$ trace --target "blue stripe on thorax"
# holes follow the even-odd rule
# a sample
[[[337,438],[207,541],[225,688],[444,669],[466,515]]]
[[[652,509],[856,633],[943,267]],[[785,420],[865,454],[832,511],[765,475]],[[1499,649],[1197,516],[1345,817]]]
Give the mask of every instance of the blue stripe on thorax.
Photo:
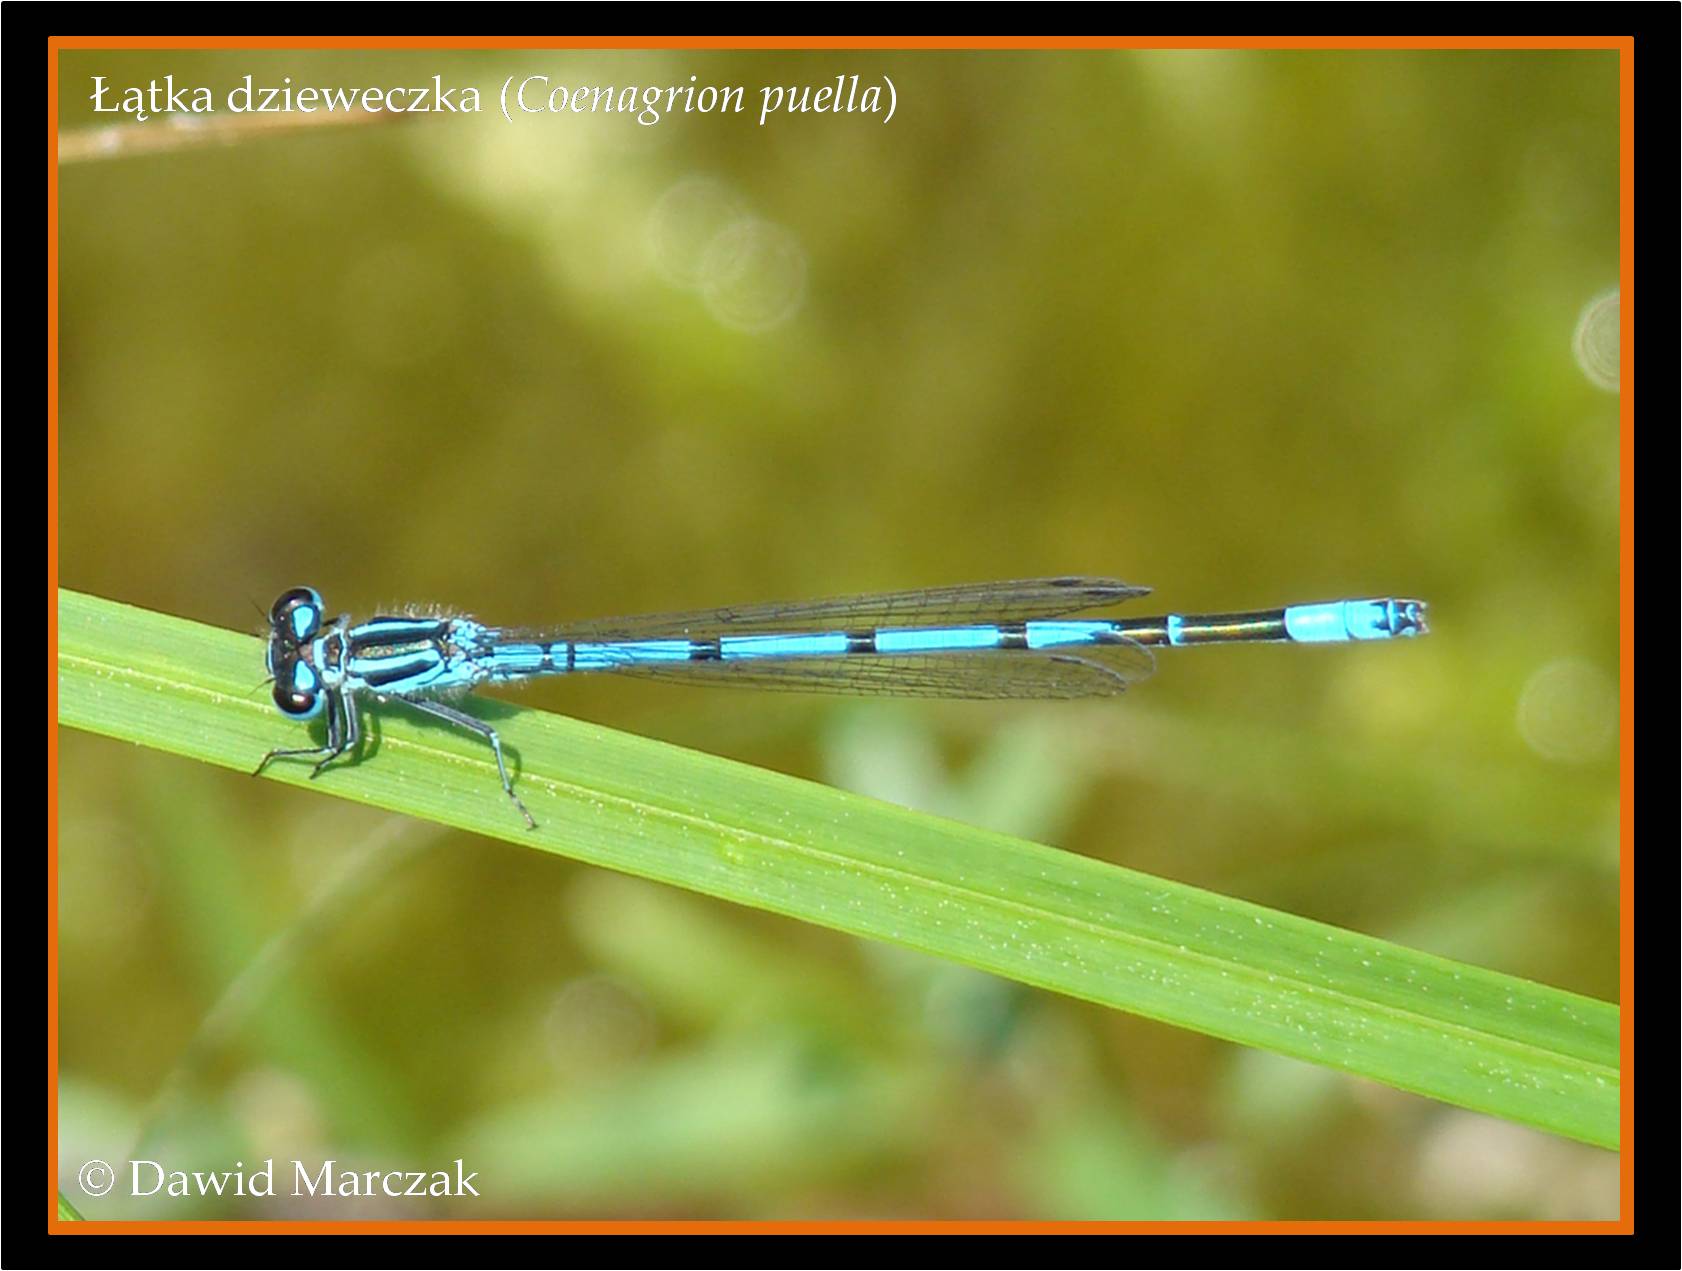
[[[448,631],[452,624],[446,620],[436,618],[399,616],[395,617],[378,617],[351,627],[346,633],[353,645],[359,646],[378,643],[391,644],[412,644],[431,640],[439,637]]]
[[[438,687],[450,677],[450,664],[440,650],[434,647],[425,647],[400,653],[349,657],[345,667],[348,676],[378,693],[396,695],[423,691]]]

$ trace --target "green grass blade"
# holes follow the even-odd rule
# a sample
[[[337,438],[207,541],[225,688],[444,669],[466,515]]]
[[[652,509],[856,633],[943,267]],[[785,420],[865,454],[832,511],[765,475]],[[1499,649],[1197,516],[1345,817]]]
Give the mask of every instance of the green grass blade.
[[[487,749],[473,740],[389,710],[379,713],[377,756],[324,774],[311,788],[933,954],[1022,982],[1327,1066],[1597,1145],[1615,1148],[1619,1140],[1619,1011],[1610,1004],[1444,959],[1052,848],[920,814],[804,781],[533,710],[477,700],[472,708],[495,721],[518,766],[519,789],[541,826],[527,831],[500,791]],[[67,591],[59,592],[59,714],[65,724],[247,772],[272,745],[298,744],[303,732],[277,715],[261,687],[262,645],[245,636]],[[266,777],[305,785],[308,766],[281,762]]]

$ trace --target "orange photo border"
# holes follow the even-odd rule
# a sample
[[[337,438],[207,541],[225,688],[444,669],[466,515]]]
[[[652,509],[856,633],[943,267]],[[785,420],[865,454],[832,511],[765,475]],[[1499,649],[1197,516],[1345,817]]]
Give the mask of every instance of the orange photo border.
[[[48,992],[49,1234],[320,1234],[899,1233],[1056,1234],[1060,1233],[1633,1234],[1633,885],[1633,328],[1633,37],[1244,37],[1222,38],[1102,37],[530,37],[90,37],[48,38],[48,402],[49,708],[48,765],[49,825]],[[1124,49],[1415,50],[1605,50],[1619,54],[1620,146],[1620,414],[1620,921],[1621,1063],[1620,1218],[1608,1221],[925,1221],[540,1221],[536,1220],[246,1221],[68,1221],[58,1217],[58,768],[57,593],[59,582],[58,113],[59,53],[64,50],[335,49],[440,49],[1077,50]]]

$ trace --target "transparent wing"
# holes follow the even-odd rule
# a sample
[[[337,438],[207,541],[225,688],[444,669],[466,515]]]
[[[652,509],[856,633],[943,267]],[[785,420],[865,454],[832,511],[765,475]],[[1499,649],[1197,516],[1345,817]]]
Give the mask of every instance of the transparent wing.
[[[1147,594],[1149,589],[1106,578],[1058,577],[933,588],[822,599],[803,602],[762,604],[583,621],[540,632],[508,631],[507,638],[548,638],[586,641],[765,633],[1004,622],[1053,617],[1109,606]]]
[[[1115,695],[1152,672],[1155,662],[1148,649],[1119,634],[1112,642],[1066,649],[1028,650],[977,650],[909,655],[852,654],[828,657],[648,663],[615,668],[618,674],[694,684],[805,692],[959,699],[1065,699]]]

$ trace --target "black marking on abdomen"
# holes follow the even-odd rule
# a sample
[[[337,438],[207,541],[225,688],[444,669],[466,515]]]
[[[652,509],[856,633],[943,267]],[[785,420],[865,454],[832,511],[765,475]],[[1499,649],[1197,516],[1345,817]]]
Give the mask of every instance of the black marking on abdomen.
[[[717,638],[709,639],[691,640],[688,659],[694,662],[705,662],[722,661],[721,641]]]
[[[876,649],[875,632],[870,630],[846,633],[847,645],[847,652],[851,654],[874,653]]]
[[[1002,623],[998,625],[998,649],[1028,649],[1027,623],[1023,622],[1015,623]]]

